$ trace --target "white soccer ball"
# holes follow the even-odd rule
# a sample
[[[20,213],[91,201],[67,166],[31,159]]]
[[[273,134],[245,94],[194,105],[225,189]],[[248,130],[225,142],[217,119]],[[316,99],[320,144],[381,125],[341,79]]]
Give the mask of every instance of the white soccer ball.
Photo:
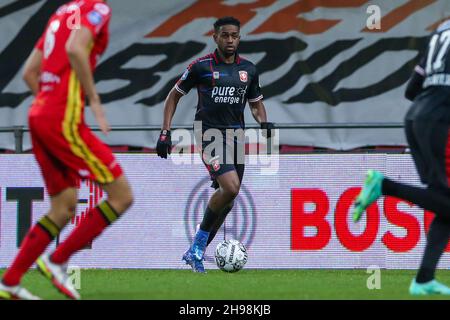
[[[215,258],[217,266],[222,270],[226,272],[236,272],[242,269],[245,265],[247,261],[248,257],[246,248],[243,244],[236,240],[225,240],[218,244],[216,248],[215,254]]]

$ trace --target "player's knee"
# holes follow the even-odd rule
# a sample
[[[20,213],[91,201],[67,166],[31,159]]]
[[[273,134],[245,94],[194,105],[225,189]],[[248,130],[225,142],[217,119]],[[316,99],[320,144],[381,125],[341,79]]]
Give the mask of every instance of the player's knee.
[[[61,228],[63,228],[76,214],[76,204],[74,205],[68,206],[64,206],[52,207],[47,215],[53,222]]]
[[[239,183],[231,183],[223,188],[223,190],[226,196],[232,201],[236,198],[239,192],[240,187]]]

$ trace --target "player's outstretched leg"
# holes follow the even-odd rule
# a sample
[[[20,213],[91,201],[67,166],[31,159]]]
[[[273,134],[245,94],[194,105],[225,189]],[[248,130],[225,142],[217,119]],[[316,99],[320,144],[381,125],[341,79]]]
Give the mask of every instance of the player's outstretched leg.
[[[427,236],[427,242],[421,264],[416,277],[412,282],[409,289],[410,295],[422,295],[437,294],[450,295],[450,288],[435,280],[435,272],[439,261],[446,248],[450,235],[450,221],[448,218],[444,218],[440,216],[436,216],[430,226]]]
[[[232,201],[230,204],[226,206],[224,210],[222,211],[212,229],[209,235],[208,242],[207,240],[207,245],[209,245],[214,239],[218,231],[223,224],[227,216],[231,211],[233,208],[234,203]]]
[[[366,177],[363,188],[358,196],[357,196],[353,213],[353,219],[355,223],[360,220],[365,210],[382,195],[382,182],[384,178],[383,174],[377,171],[373,170],[369,170]]]
[[[207,240],[206,247],[211,243],[224,221],[229,212],[232,210],[233,205],[232,203],[226,207],[222,212],[218,218],[212,229],[209,233],[208,239]],[[203,265],[199,263],[194,264],[194,257],[191,253],[191,248],[189,248],[184,254],[182,258],[182,260],[193,268],[194,272],[203,272],[201,271],[196,271],[202,269]],[[200,224],[197,224],[195,231],[196,235],[199,232],[200,228]]]
[[[48,215],[48,219],[44,221],[44,225],[48,231],[49,235],[56,236],[59,232],[75,214],[77,201],[77,188],[67,188],[56,195],[51,197],[51,208]],[[39,258],[36,261],[38,271],[51,281],[58,290],[67,296],[72,299],[79,299],[80,297],[69,278],[66,271],[66,265],[62,268],[54,266],[48,259],[48,255],[44,254]]]
[[[29,231],[22,243],[19,252],[12,264],[3,275],[1,283],[2,283],[0,296],[5,299],[32,299],[36,298],[20,286],[20,281],[23,276],[40,255],[44,252],[47,247],[74,214],[77,201],[77,192],[75,188],[68,188],[51,197],[51,208],[48,214],[42,217]]]
[[[185,252],[182,258],[185,262],[187,264],[191,266],[194,272],[204,273],[203,258],[208,242],[210,234],[216,224],[221,212],[224,210],[227,205],[233,201],[238,194],[240,187],[240,182],[237,173],[234,171],[228,171],[218,177],[217,180],[220,186],[212,196],[205,211],[204,217],[196,234],[193,242],[189,249]]]
[[[131,206],[133,199],[131,189],[125,177],[121,176],[113,182],[107,185],[102,186],[108,195],[108,199],[89,211],[81,222],[66,239],[63,243],[60,244],[51,256],[42,256],[39,262],[38,266],[43,274],[48,277],[59,291],[73,299],[79,298],[74,292],[73,288],[68,287],[69,283],[63,275],[65,270],[65,266],[72,255],[90,243],[97,237],[123,213]]]
[[[233,205],[231,203],[223,210],[217,220],[212,229],[209,233],[205,248],[211,243],[215,236],[217,232],[220,228],[229,212],[232,210]],[[183,255],[182,260],[187,264],[191,266],[194,272],[198,272],[205,273],[203,263],[202,264],[203,259],[201,260],[194,260],[194,256],[192,252],[190,247]],[[198,235],[200,228],[200,224],[198,224],[195,231]],[[203,243],[202,238],[197,242]]]
[[[33,264],[39,255],[43,252],[59,231],[50,219],[46,216],[44,216],[29,230],[21,245],[18,253],[13,262],[3,275],[0,284],[0,299],[15,300],[19,299],[30,300],[34,300],[38,298],[30,293],[20,285],[21,280],[23,276]]]

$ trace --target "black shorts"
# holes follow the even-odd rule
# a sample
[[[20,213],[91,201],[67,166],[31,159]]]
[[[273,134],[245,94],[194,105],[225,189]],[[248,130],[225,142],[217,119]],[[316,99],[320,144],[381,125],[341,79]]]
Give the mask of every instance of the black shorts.
[[[208,171],[213,182],[211,186],[212,187],[217,189],[219,186],[216,180],[216,178],[226,173],[235,170],[241,183],[245,168],[245,143],[244,132],[243,130],[236,132],[236,136],[232,136],[230,130],[228,136],[224,129],[216,129],[216,135],[210,139],[211,136],[205,135],[205,130],[202,131],[203,137],[201,144],[201,158]],[[198,136],[197,134],[196,137],[197,141],[199,141]],[[218,134],[219,130],[222,134]]]
[[[444,121],[424,119],[405,119],[405,132],[414,162],[422,182],[432,188],[448,192],[450,175],[450,138],[449,134],[450,124]]]

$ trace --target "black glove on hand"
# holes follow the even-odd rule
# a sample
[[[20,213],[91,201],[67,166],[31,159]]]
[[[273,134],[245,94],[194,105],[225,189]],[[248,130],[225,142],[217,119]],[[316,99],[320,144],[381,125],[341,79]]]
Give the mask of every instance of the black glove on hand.
[[[157,153],[159,157],[167,159],[168,154],[171,154],[172,143],[171,140],[171,134],[169,130],[162,130],[156,146]]]
[[[274,123],[270,122],[261,122],[261,127],[263,136],[265,136],[267,138],[271,138],[272,136],[272,130],[276,128],[275,127]],[[263,130],[266,129],[267,131]]]

